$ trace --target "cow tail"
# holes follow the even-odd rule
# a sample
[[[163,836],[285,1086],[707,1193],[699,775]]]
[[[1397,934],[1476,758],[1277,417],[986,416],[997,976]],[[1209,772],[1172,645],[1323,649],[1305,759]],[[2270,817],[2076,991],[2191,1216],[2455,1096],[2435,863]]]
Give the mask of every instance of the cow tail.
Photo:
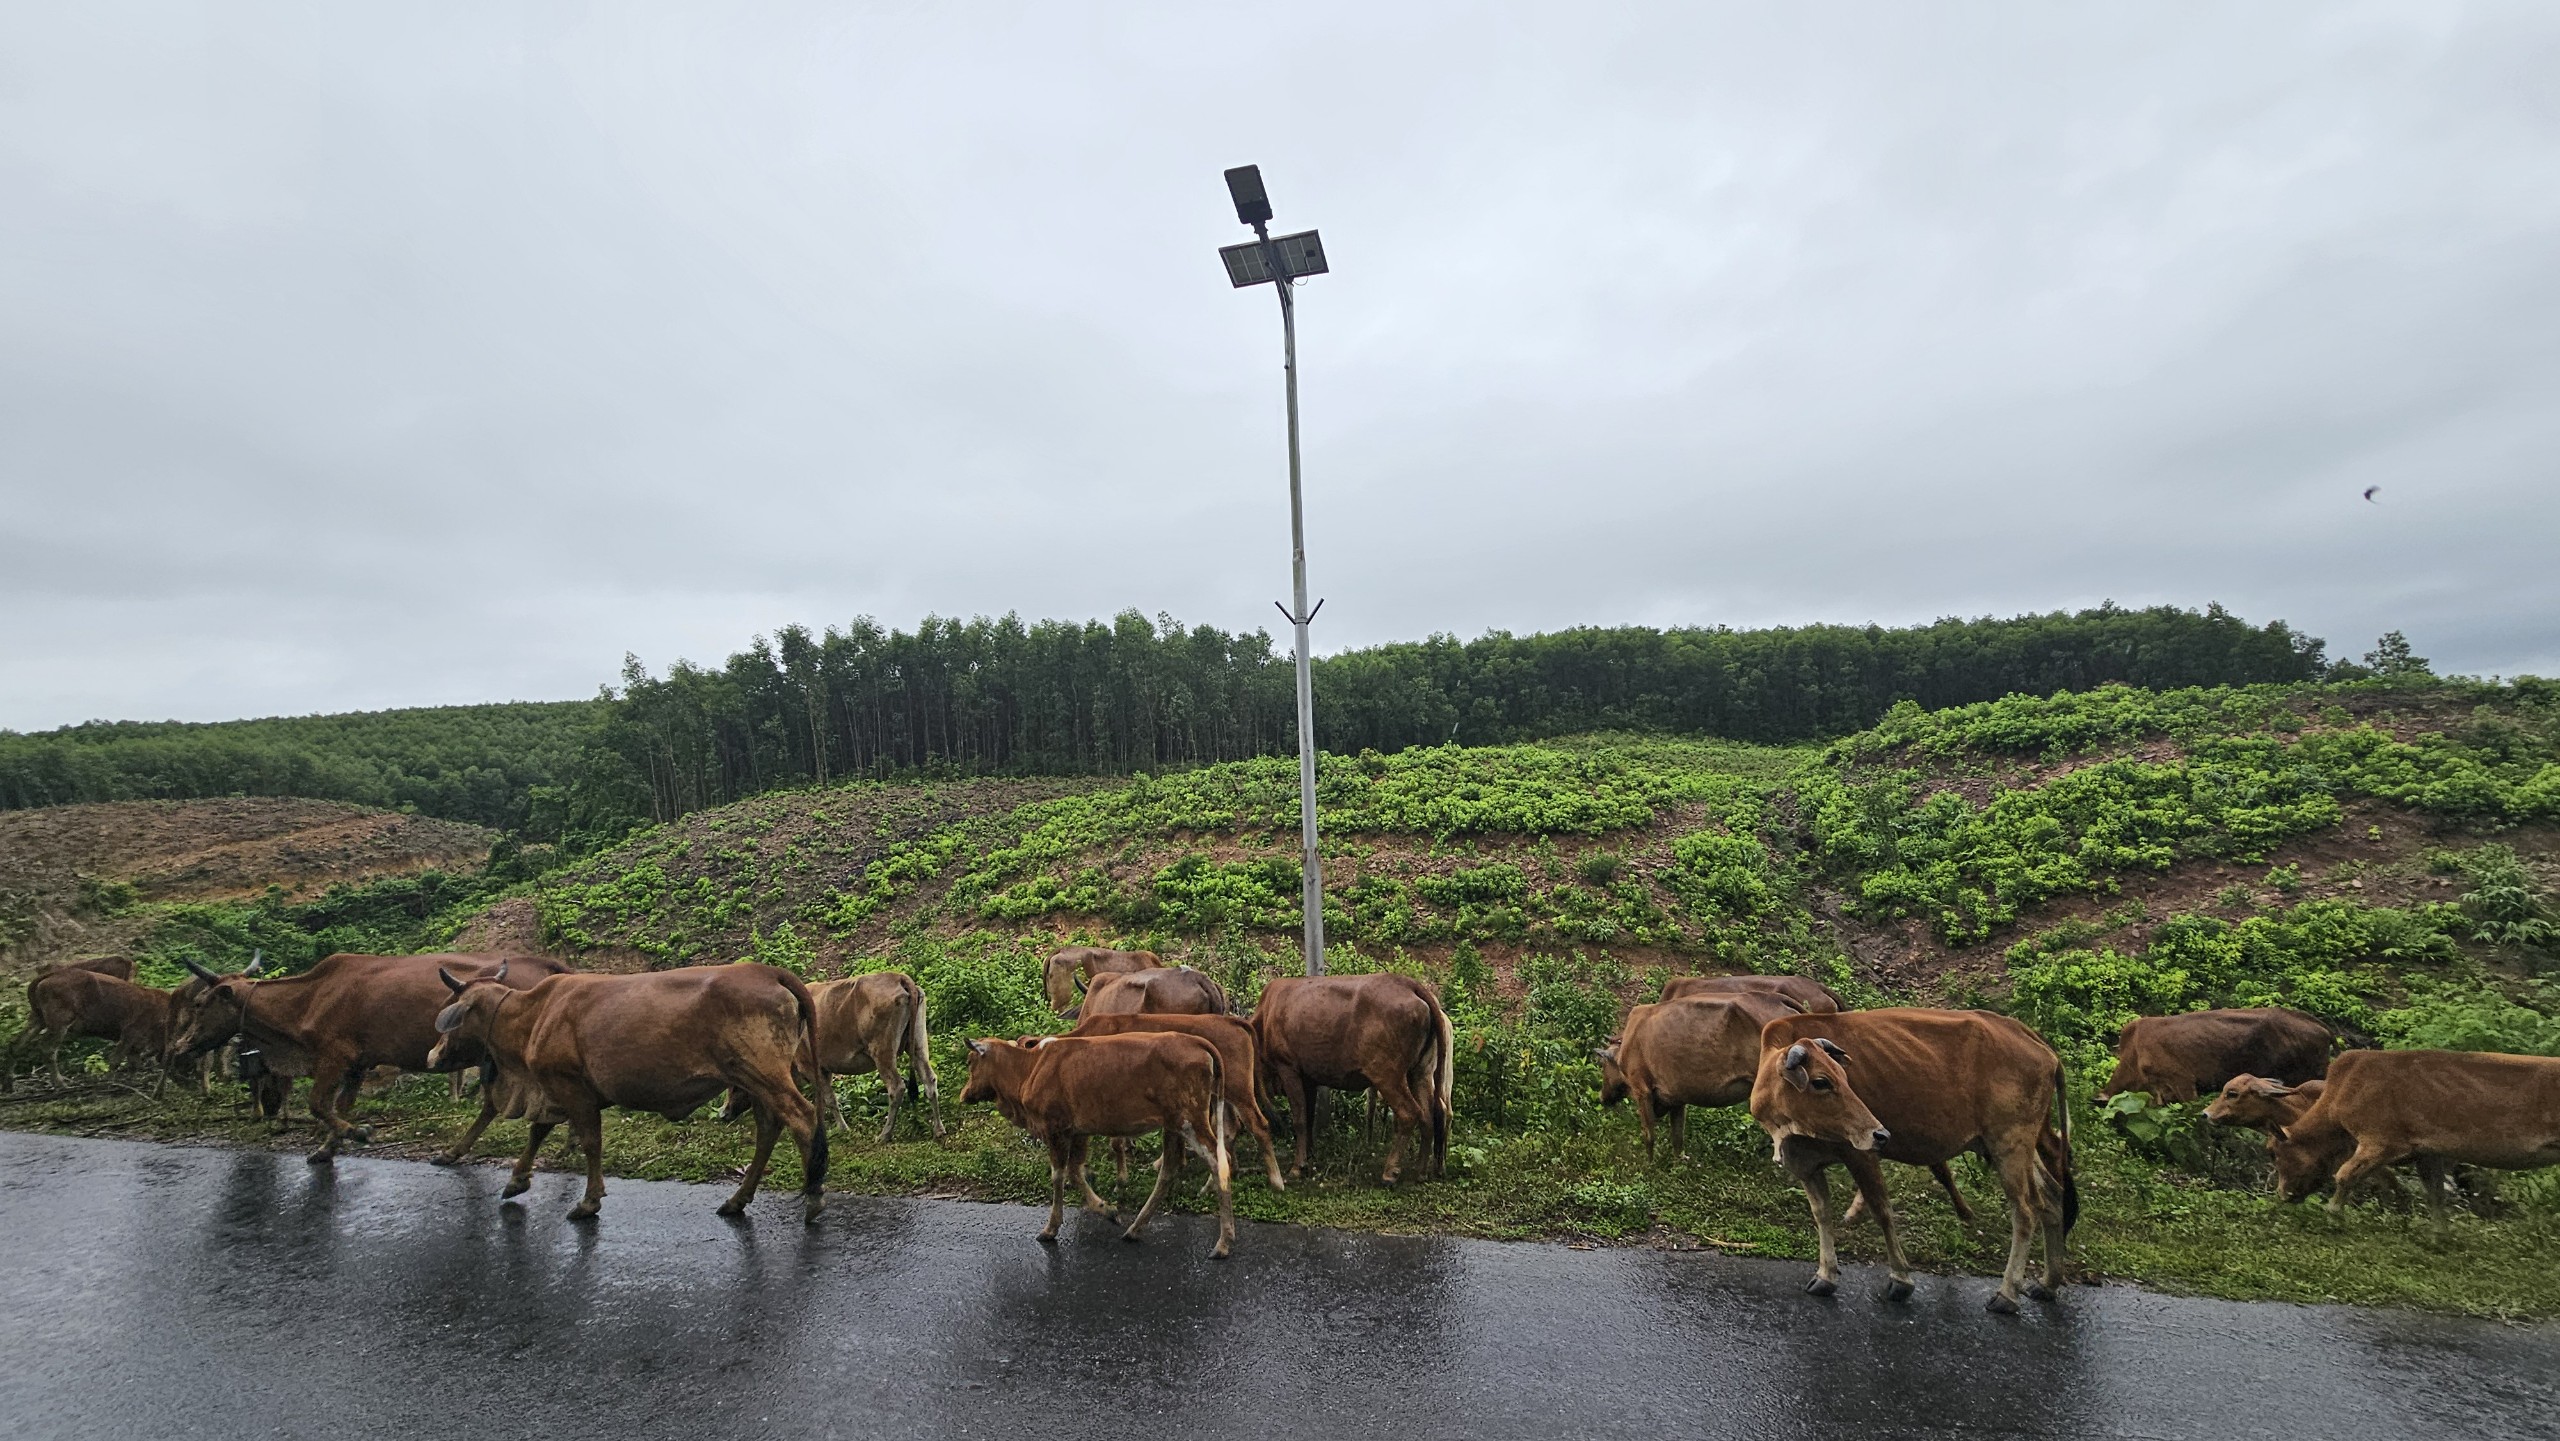
[[[1433,1100],[1433,1161],[1435,1174],[1444,1171],[1452,1118],[1454,1086],[1454,1028],[1451,1018],[1434,996],[1432,1002],[1436,1048],[1435,1073],[1432,1078]]]
[[[927,1018],[927,1000],[919,984],[910,976],[905,978],[909,1007],[906,1042],[908,1051],[910,1092],[924,1095],[938,1107],[938,1083],[929,1058],[929,1036]]]
[[[820,1087],[828,1083],[820,1062],[821,1055],[817,1034],[818,1016],[814,998],[801,978],[777,968],[777,972],[785,988],[795,1000],[801,1019],[801,1054],[794,1059],[795,1074],[803,1064]]]
[[[2058,1180],[2062,1191],[2063,1234],[2067,1237],[2076,1222],[2080,1210],[2071,1146],[2069,1104],[2065,1069],[2057,1058],[2053,1074],[2056,1091],[2055,1103],[2058,1115],[2058,1132],[2048,1132],[2039,1141],[2040,1159]]]
[[[1231,1175],[1227,1144],[1227,1132],[1233,1122],[1228,1112],[1223,1076],[1223,1060],[1217,1048],[1202,1041],[1209,1054],[1211,1077],[1210,1103],[1207,1109],[1210,1134],[1212,1174],[1221,1188],[1227,1185]]]

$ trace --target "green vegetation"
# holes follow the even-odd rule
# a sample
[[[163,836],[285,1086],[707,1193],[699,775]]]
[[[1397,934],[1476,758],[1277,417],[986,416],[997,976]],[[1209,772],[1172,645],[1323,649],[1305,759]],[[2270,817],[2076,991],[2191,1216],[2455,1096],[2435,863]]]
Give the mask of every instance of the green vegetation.
[[[2560,695],[2541,681],[2487,687],[2402,674],[2399,679],[2143,691],[2124,687],[1888,713],[1871,732],[1795,747],[1621,734],[1327,756],[1320,777],[1333,968],[1406,971],[1440,986],[1458,1038],[1452,1177],[1388,1193],[1372,1184],[1381,1143],[1360,1138],[1356,1107],[1337,1107],[1319,1183],[1278,1196],[1244,1185],[1243,1212],[1271,1219],[1483,1235],[1688,1240],[1757,1255],[1806,1256],[1812,1229],[1739,1110],[1693,1116],[1690,1159],[1647,1169],[1627,1115],[1598,1107],[1590,1051],[1673,973],[1734,967],[1813,974],[1862,1004],[1978,1004],[2010,1010],[2040,1028],[2069,1062],[2085,1211],[2074,1254],[2095,1272],[2226,1295],[2407,1303],[2504,1315],[2560,1315],[2560,1273],[2532,1261],[2560,1242],[2560,1171],[2511,1177],[2445,1233],[2385,1202],[2340,1220],[2268,1203],[2255,1142],[2202,1126],[2193,1106],[2090,1105],[2127,1019],[2212,1005],[2291,1004],[2391,1044],[2560,1054],[2551,888],[2560,853]],[[528,896],[548,939],[570,951],[631,951],[658,965],[754,957],[809,974],[903,968],[928,992],[947,1093],[957,1094],[963,1038],[1054,1029],[1039,990],[1039,957],[1063,939],[1147,945],[1211,972],[1243,1004],[1296,964],[1295,766],[1250,758],[1121,781],[836,782],[687,815],[560,866],[379,883],[299,905],[267,900],[157,911],[153,944],[297,958],[360,935],[371,950],[434,943],[491,898]],[[1031,1200],[1046,1188],[1036,1152],[980,1113],[947,1141],[848,1142],[833,1174],[844,1187]],[[607,1145],[626,1174],[709,1178],[738,1163],[741,1129],[621,1118]],[[108,1094],[15,1110],[13,1123],[252,1138],[220,1108],[160,1111]],[[1897,1181],[1923,1262],[1975,1270],[1997,1265],[2005,1224],[1959,1225],[1927,1188]],[[402,1086],[373,1102],[397,1141],[437,1141],[460,1117],[432,1086]],[[879,1114],[876,1081],[841,1083],[857,1114]],[[1997,1191],[1970,1162],[1958,1170],[1978,1203]]]
[[[0,809],[103,801],[230,796],[295,796],[395,808],[557,839],[568,820],[568,790],[589,737],[612,707],[604,700],[459,706],[199,724],[172,722],[93,722],[36,734],[0,733]]]

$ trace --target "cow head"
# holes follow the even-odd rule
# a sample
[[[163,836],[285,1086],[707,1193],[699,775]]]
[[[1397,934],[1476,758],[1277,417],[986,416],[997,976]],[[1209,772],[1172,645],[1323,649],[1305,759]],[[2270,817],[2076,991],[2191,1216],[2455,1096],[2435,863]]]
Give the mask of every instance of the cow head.
[[[427,1056],[428,1070],[443,1070],[452,1051],[458,1046],[486,1046],[490,1021],[498,1005],[512,991],[505,983],[509,964],[503,962],[489,975],[465,982],[441,966],[436,970],[440,980],[454,998],[438,1014],[434,1022],[438,1037]]]
[[[1592,1052],[1601,1074],[1600,1101],[1605,1106],[1613,1106],[1627,1099],[1632,1092],[1619,1058],[1617,1037],[1612,1039],[1610,1044]]]
[[[222,1047],[242,1030],[248,993],[266,968],[259,952],[248,969],[235,976],[219,975],[192,958],[181,961],[194,978],[171,995],[169,1034],[164,1058],[171,1063],[206,1054]]]
[[[2278,1199],[2285,1204],[2300,1201],[2333,1178],[2337,1170],[2353,1151],[2354,1141],[2342,1128],[2322,1128],[2297,1124],[2277,1128],[2270,1137],[2269,1151],[2274,1166]]]
[[[2212,1123],[2229,1126],[2268,1128],[2284,1124],[2291,1116],[2285,1100],[2296,1095],[2296,1088],[2273,1080],[2244,1073],[2229,1080],[2206,1109],[2205,1118]]]
[[[1046,962],[1043,981],[1045,996],[1052,1010],[1072,1018],[1077,997],[1078,965],[1073,957],[1065,953],[1051,956]]]
[[[1013,1075],[1036,1047],[1023,1043],[992,1037],[966,1041],[968,1076],[961,1098],[965,1104],[1002,1100],[1003,1094],[1002,1081]]]
[[[1814,1037],[1770,1047],[1763,1052],[1750,1103],[1751,1112],[1777,1144],[1796,1137],[1842,1145],[1854,1150],[1873,1151],[1890,1139],[1890,1134],[1850,1086],[1848,1053],[1829,1038]]]

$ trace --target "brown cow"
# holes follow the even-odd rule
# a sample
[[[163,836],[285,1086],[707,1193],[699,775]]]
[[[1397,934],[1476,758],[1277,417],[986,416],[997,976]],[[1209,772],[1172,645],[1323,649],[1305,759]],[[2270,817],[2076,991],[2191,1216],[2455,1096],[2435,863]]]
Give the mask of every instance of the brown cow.
[[[1226,995],[1216,982],[1201,972],[1186,966],[1104,974],[1089,985],[1081,1005],[1062,1012],[1072,1022],[1089,1015],[1139,1014],[1180,1014],[1225,1015],[1231,1013]]]
[[[2205,1110],[2205,1119],[2218,1125],[2255,1129],[2268,1133],[2270,1150],[2274,1145],[2274,1133],[2297,1122],[2325,1090],[2326,1080],[2316,1078],[2296,1086],[2244,1073],[2229,1080]]]
[[[235,1036],[267,1056],[281,1075],[310,1075],[309,1105],[323,1141],[307,1158],[315,1164],[331,1162],[347,1138],[368,1142],[371,1132],[343,1118],[366,1072],[377,1065],[412,1070],[455,1070],[484,1063],[477,1048],[439,1048],[434,1020],[449,998],[438,979],[439,966],[471,978],[509,964],[508,986],[529,986],[566,968],[548,958],[475,955],[380,956],[340,953],[323,959],[307,972],[283,977],[221,976],[192,961],[185,963],[205,988],[177,1011],[169,1051],[173,1059],[213,1053]],[[465,1154],[495,1116],[490,1087],[483,1086],[481,1113],[437,1162],[451,1165]],[[443,1060],[430,1063],[430,1052],[442,1049]]]
[[[2336,1059],[2321,1096],[2298,1120],[2276,1133],[2274,1155],[2280,1201],[2298,1201],[2325,1180],[2335,1177],[2328,1209],[2337,1214],[2360,1179],[2404,1161],[2414,1162],[2425,1184],[2436,1221],[2445,1222],[2448,1163],[2499,1169],[2528,1169],[2560,1164],[2560,1059],[2488,1053],[2411,1050],[2350,1052]]]
[[[1637,1006],[1630,1013],[1617,1041],[1595,1052],[1603,1077],[1601,1101],[1607,1107],[1633,1096],[1648,1160],[1654,1158],[1656,1115],[1667,1117],[1673,1155],[1684,1152],[1686,1108],[1691,1105],[1718,1107],[1747,1102],[1758,1069],[1761,1029],[1768,1021],[1800,1012],[1787,998],[1771,993],[1728,990]]]
[[[31,1051],[50,1038],[48,1066],[57,1085],[66,1082],[59,1060],[64,1043],[74,1036],[106,1039],[113,1043],[108,1058],[110,1066],[129,1064],[139,1056],[159,1060],[165,1047],[170,1017],[169,993],[141,986],[108,970],[79,964],[43,968],[28,985],[28,1020],[1,1076],[14,1085],[17,1053]]]
[[[1387,1185],[1396,1182],[1407,1140],[1417,1127],[1425,1128],[1424,1169],[1435,1176],[1445,1168],[1454,1073],[1453,1029],[1434,987],[1408,976],[1383,974],[1276,978],[1268,984],[1253,1020],[1264,1059],[1290,1107],[1296,1135],[1293,1174],[1306,1173],[1321,1089],[1359,1091],[1374,1088],[1394,1112],[1395,1126],[1381,1179]]]
[[[135,975],[135,962],[127,956],[105,956],[87,958],[66,962],[48,963],[39,967],[36,973],[37,977],[60,970],[84,970],[131,982]]]
[[[1054,1012],[1071,1015],[1079,991],[1105,975],[1130,973],[1160,968],[1163,964],[1154,952],[1141,950],[1117,950],[1094,947],[1079,946],[1062,948],[1049,956],[1044,964],[1043,990]]]
[[[1093,1191],[1086,1173],[1089,1138],[1163,1133],[1157,1184],[1122,1238],[1134,1242],[1167,1196],[1187,1145],[1208,1159],[1218,1198],[1219,1235],[1212,1257],[1231,1254],[1234,1230],[1230,1165],[1217,1112],[1226,1090],[1218,1048],[1202,1037],[1168,1032],[1137,1032],[1122,1035],[1046,1038],[1036,1048],[992,1037],[972,1041],[964,1102],[994,1101],[1004,1115],[1048,1148],[1052,1175],[1052,1207],[1041,1241],[1054,1243],[1062,1221],[1065,1181],[1072,1174],[1088,1210],[1118,1218],[1116,1212]]]
[[[886,1143],[894,1132],[900,1100],[911,1090],[921,1095],[929,1106],[933,1133],[939,1138],[947,1133],[939,1117],[938,1082],[930,1062],[926,998],[915,981],[902,972],[880,972],[809,985],[818,1010],[819,1103],[834,1125],[844,1126],[842,1111],[834,1091],[832,1076],[878,1072],[889,1095],[888,1114],[879,1140]],[[902,1050],[908,1059],[908,1075],[901,1079],[896,1066]]]
[[[2097,1094],[2101,1100],[2122,1092],[2142,1092],[2159,1104],[2182,1103],[2222,1088],[2234,1075],[2250,1074],[2293,1085],[2324,1076],[2341,1035],[2328,1024],[2306,1013],[2280,1008],[2203,1010],[2179,1015],[2137,1018],[2121,1032],[2113,1074]]]
[[[724,1216],[740,1215],[761,1184],[779,1133],[788,1128],[803,1157],[804,1220],[815,1221],[822,1207],[829,1143],[816,1106],[798,1090],[798,1070],[818,1068],[818,1008],[806,984],[773,966],[742,963],[627,975],[557,974],[517,991],[507,967],[467,983],[446,972],[439,979],[454,995],[432,1022],[440,1037],[432,1061],[447,1062],[454,1047],[493,1057],[498,1075],[483,1091],[505,1093],[510,1111],[530,1120],[528,1141],[501,1196],[509,1199],[529,1189],[536,1153],[553,1128],[565,1120],[587,1155],[587,1187],[570,1220],[593,1219],[604,1196],[601,1113],[607,1105],[681,1120],[727,1090],[744,1095],[757,1120],[756,1149],[739,1188],[718,1210]]]
[[[1845,1164],[1883,1232],[1890,1270],[1886,1299],[1905,1300],[1914,1288],[1883,1182],[1881,1160],[1936,1166],[1968,1151],[1983,1155],[1998,1170],[2012,1213],[2012,1242],[2003,1281],[1988,1307],[2003,1314],[2016,1312],[2031,1238],[2040,1228],[2046,1246],[2042,1275],[2025,1293],[2046,1301],[2062,1275],[2064,1241],[2079,1211],[2065,1110],[2058,1134],[2051,1119],[2064,1100],[2060,1060],[2031,1030],[2010,1018],[1982,1012],[1890,1009],[1774,1019],[1763,1031],[1763,1054],[1749,1105],[1773,1141],[1777,1158],[1803,1185],[1818,1228],[1820,1260],[1809,1291],[1827,1296],[1836,1289],[1838,1269],[1826,1169]]]
[[[1759,1069],[1762,1029],[1768,1021],[1800,1012],[1790,996],[1756,988],[1689,995],[1632,1010],[1620,1038],[1594,1053],[1603,1075],[1601,1102],[1606,1107],[1635,1096],[1648,1159],[1654,1155],[1654,1121],[1657,1112],[1668,1112],[1674,1156],[1685,1150],[1685,1117],[1687,1105],[1723,1106],[1747,1103]],[[1962,1222],[1974,1216],[1946,1164],[1929,1167]],[[1862,1195],[1841,1220],[1852,1225],[1866,1213]]]
[[[1262,1088],[1259,1044],[1251,1021],[1229,1016],[1147,1013],[1137,1014],[1086,1015],[1070,1033],[1075,1037],[1119,1035],[1134,1032],[1177,1032],[1199,1036],[1220,1050],[1224,1094],[1228,1107],[1261,1144],[1265,1156],[1267,1180],[1274,1191],[1287,1189],[1277,1159],[1277,1147],[1268,1123]],[[1126,1180],[1125,1154],[1122,1154],[1121,1180]]]
[[[1729,975],[1710,977],[1675,977],[1666,982],[1659,999],[1668,1002],[1695,995],[1719,995],[1743,992],[1770,994],[1784,998],[1794,1009],[1806,1013],[1836,1013],[1844,1009],[1835,993],[1808,978],[1789,975]]]

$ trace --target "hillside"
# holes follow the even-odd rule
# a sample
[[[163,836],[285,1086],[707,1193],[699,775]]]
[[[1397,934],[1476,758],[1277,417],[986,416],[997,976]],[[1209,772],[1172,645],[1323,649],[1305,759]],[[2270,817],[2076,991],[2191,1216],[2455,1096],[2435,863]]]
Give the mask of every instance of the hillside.
[[[273,898],[278,905],[311,902],[333,889],[430,872],[478,872],[498,835],[481,827],[334,802],[279,797],[195,801],[137,801],[0,812],[0,973],[17,974],[49,960],[141,950],[177,909]]]
[[[2085,1216],[2073,1246],[2090,1271],[2229,1295],[2412,1303],[2508,1315],[2560,1315],[2560,1274],[2515,1260],[2560,1248],[2560,1171],[2506,1178],[2446,1234],[2383,1208],[2339,1224],[2305,1209],[2269,1207],[2256,1142],[2200,1126],[2193,1109],[2091,1104],[2115,1034],[2130,1017],[2213,1004],[2293,1004],[2397,1045],[2559,1053],[2560,688],[2367,682],[2149,692],[2116,687],[1928,711],[1898,706],[1876,727],[1828,745],[1783,747],[1621,736],[1327,756],[1322,773],[1331,964],[1340,972],[1393,967],[1437,982],[1458,1032],[1452,1177],[1384,1192],[1354,1107],[1338,1107],[1319,1176],[1282,1194],[1247,1188],[1238,1207],[1263,1219],[1498,1236],[1557,1236],[1802,1256],[1810,1242],[1801,1199],[1769,1165],[1766,1139],[1737,1111],[1694,1116],[1690,1158],[1649,1167],[1626,1114],[1597,1106],[1591,1051],[1670,973],[1742,967],[1811,973],[1863,1003],[1989,1005],[2021,1015],[2053,1041],[2068,1067]],[[775,792],[689,815],[562,866],[504,845],[478,875],[425,872],[289,897],[149,903],[146,963],[188,953],[234,967],[256,949],[296,966],[336,946],[539,945],[606,969],[756,959],[815,974],[898,966],[925,986],[951,1109],[963,1037],[1055,1029],[1037,986],[1040,955],[1066,938],[1143,944],[1213,972],[1243,1002],[1296,963],[1295,765],[1270,758],[1119,780],[864,782]],[[847,1138],[832,1174],[839,1187],[1025,1200],[1046,1194],[1037,1156],[998,1118],[968,1107],[949,1140]],[[112,1099],[55,1099],[15,1109],[12,1124],[274,1143],[219,1102]],[[607,1146],[622,1174],[707,1178],[740,1163],[741,1130],[639,1117],[618,1119]],[[1896,1186],[1930,1265],[1996,1266],[2006,1228],[1958,1223],[1933,1194]],[[462,1119],[439,1087],[419,1082],[366,1103],[386,1145],[427,1147]],[[876,1081],[842,1082],[849,1104],[878,1118]],[[1989,1180],[1968,1162],[1957,1170],[1978,1201]],[[1872,1228],[1843,1243],[1871,1255]]]

